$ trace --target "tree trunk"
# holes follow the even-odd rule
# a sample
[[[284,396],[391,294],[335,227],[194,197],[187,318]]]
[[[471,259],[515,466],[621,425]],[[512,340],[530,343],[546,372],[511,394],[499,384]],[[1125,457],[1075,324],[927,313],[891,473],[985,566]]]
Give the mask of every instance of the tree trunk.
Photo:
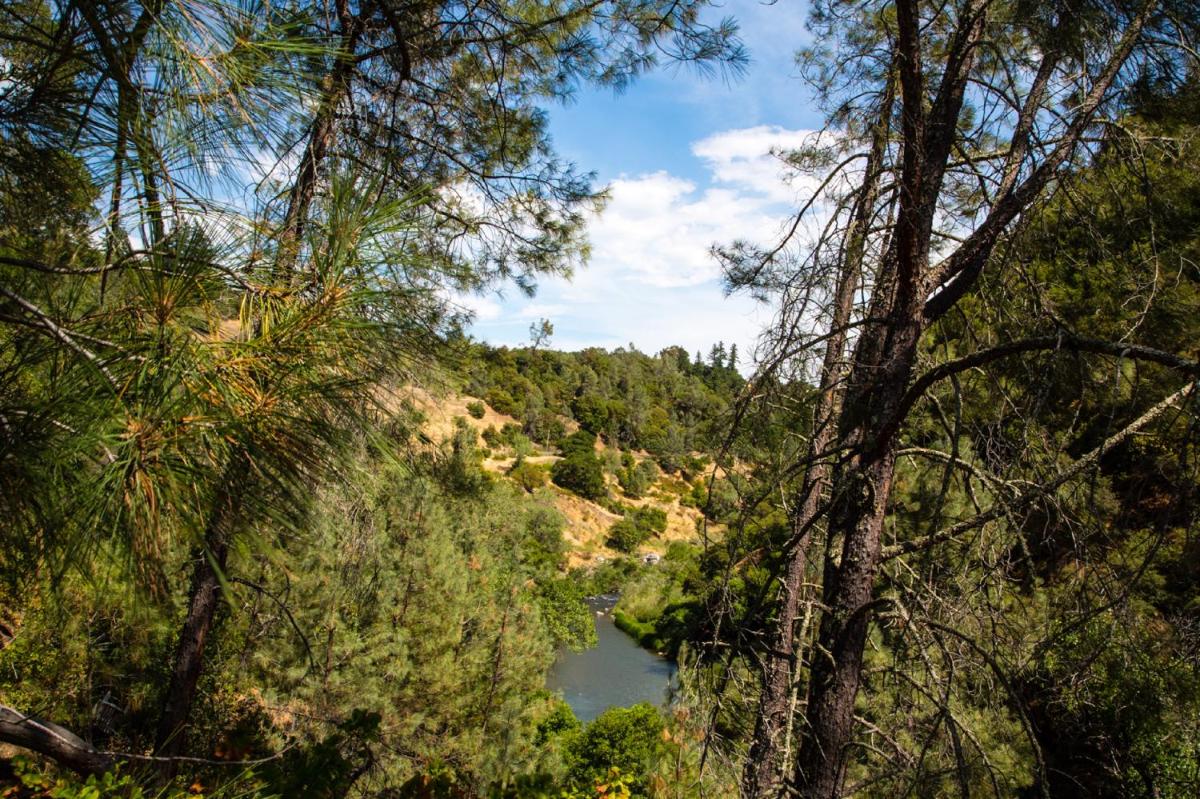
[[[839,795],[853,729],[854,708],[881,555],[882,533],[894,475],[896,440],[913,399],[906,397],[922,332],[972,288],[1004,231],[1055,179],[1102,106],[1157,3],[1147,0],[1131,19],[1060,135],[1034,167],[1028,164],[1030,132],[1046,102],[1045,91],[1057,62],[1055,54],[1047,54],[1023,103],[1018,104],[1000,187],[985,218],[935,270],[930,268],[930,245],[949,159],[956,146],[966,89],[990,7],[986,0],[970,0],[955,9],[938,57],[941,75],[933,97],[927,91],[922,42],[927,24],[916,0],[897,0],[893,56],[901,105],[901,148],[896,182],[896,218],[864,316],[875,321],[859,335],[833,446],[851,456],[839,465],[832,479],[823,590],[824,608],[809,680],[806,722],[792,780],[798,795],[831,799]]]
[[[201,551],[197,554],[193,575],[188,609],[177,646],[174,665],[166,693],[156,735],[155,750],[157,755],[168,757],[181,754],[185,750],[186,726],[193,706],[207,643],[221,598],[221,583],[226,567],[232,526],[235,520],[246,477],[243,458],[236,458],[225,471],[212,507]]]
[[[344,3],[338,3],[338,14],[343,28],[338,54],[330,74],[324,80],[323,91],[316,115],[309,129],[306,145],[295,181],[291,187],[281,235],[276,269],[278,278],[289,283],[295,282],[294,268],[301,249],[310,206],[315,194],[320,171],[334,137],[337,109],[349,95],[355,67],[355,53],[365,26],[365,20],[361,14],[351,14]]]
[[[813,660],[807,716],[808,727],[796,763],[795,782],[805,797],[837,797],[844,769],[844,751],[852,732],[854,702],[859,685],[862,656],[873,605],[873,589],[880,559],[883,525],[894,475],[895,437],[878,432],[895,428],[889,421],[900,409],[915,359],[923,325],[920,295],[899,290],[878,361],[866,357],[876,346],[864,337],[856,349],[856,361],[841,420],[841,439],[859,452],[835,475],[829,534],[831,541],[842,540],[839,563],[827,560],[824,571],[824,601],[827,608],[820,625],[817,656]]]
[[[821,370],[820,395],[814,415],[812,437],[805,456],[810,460],[801,491],[801,503],[792,521],[792,547],[786,561],[779,611],[769,648],[763,659],[763,682],[752,743],[742,777],[742,796],[749,799],[776,795],[784,766],[779,754],[788,748],[785,737],[789,731],[798,662],[794,628],[805,600],[808,553],[819,516],[823,513],[822,500],[829,485],[830,467],[827,459],[835,440],[837,417],[843,391],[845,351],[855,292],[859,286],[870,223],[878,196],[879,181],[894,97],[893,82],[888,79],[862,182],[853,210],[846,251],[834,291],[833,312]]]

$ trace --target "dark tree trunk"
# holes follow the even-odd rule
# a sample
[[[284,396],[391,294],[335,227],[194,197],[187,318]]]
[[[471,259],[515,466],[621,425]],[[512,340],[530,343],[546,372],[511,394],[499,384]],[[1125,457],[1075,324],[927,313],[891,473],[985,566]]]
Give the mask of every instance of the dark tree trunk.
[[[165,697],[156,735],[155,750],[157,755],[167,757],[178,755],[185,751],[186,728],[195,699],[197,686],[202,670],[205,652],[221,598],[221,584],[226,568],[232,527],[235,521],[246,478],[243,459],[236,459],[225,471],[208,520],[203,544],[195,559],[188,609],[180,635],[175,655],[175,660]]]
[[[821,369],[821,392],[814,414],[811,442],[805,456],[810,462],[802,487],[799,507],[792,521],[791,550],[786,556],[779,611],[768,650],[763,657],[763,681],[754,734],[742,778],[742,794],[745,799],[773,796],[778,792],[785,765],[779,759],[785,749],[792,709],[791,697],[799,663],[795,629],[806,597],[809,550],[821,515],[830,477],[829,455],[836,441],[837,417],[845,372],[845,351],[855,292],[859,286],[869,229],[878,197],[879,180],[893,102],[893,82],[888,79],[864,174],[864,181],[853,208],[847,247],[833,295],[833,311]]]
[[[320,172],[334,138],[337,109],[349,96],[356,63],[355,54],[365,27],[364,15],[351,13],[344,2],[338,2],[338,13],[342,29],[339,51],[330,74],[325,78],[321,99],[314,119],[308,131],[307,141],[296,178],[288,195],[288,202],[280,238],[277,273],[280,278],[289,282],[295,281],[294,268],[301,249],[310,207],[315,195]]]

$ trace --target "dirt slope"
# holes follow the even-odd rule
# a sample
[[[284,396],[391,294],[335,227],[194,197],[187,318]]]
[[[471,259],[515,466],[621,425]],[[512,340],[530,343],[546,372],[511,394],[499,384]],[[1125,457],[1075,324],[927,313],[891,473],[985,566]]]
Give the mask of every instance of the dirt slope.
[[[556,508],[567,520],[564,535],[569,547],[568,568],[597,563],[622,555],[605,545],[609,528],[622,517],[597,504],[551,484],[548,488]],[[459,394],[449,393],[437,395],[420,387],[406,387],[397,391],[397,398],[406,399],[425,415],[424,433],[435,441],[443,441],[454,433],[456,418],[461,418],[480,435],[491,426],[500,431],[506,424],[518,424],[515,418],[497,412],[485,403],[483,417],[476,419],[467,410],[468,404],[481,400]],[[649,540],[639,548],[637,554],[663,553],[672,541],[693,542],[699,540],[698,525],[703,516],[697,509],[681,504],[679,492],[681,484],[677,478],[663,477],[643,498],[633,499],[626,496],[612,476],[606,475],[611,496],[623,504],[638,507],[650,506],[662,509],[667,517],[667,527],[664,533]],[[513,452],[499,451],[484,461],[483,468],[495,474],[504,475],[516,460]],[[553,451],[539,448],[534,453],[526,456],[525,461],[534,464],[548,466],[561,459]],[[564,420],[570,430],[579,428],[574,420]],[[602,442],[597,442],[597,452],[602,453],[606,448]],[[644,453],[634,453],[640,459],[648,456]],[[673,481],[675,490],[667,488]],[[486,446],[480,437],[479,446]]]

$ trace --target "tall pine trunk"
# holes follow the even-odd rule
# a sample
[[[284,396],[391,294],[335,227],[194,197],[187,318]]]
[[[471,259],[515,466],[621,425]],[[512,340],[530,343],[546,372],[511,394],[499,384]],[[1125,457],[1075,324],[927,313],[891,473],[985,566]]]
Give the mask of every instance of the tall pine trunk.
[[[221,599],[222,581],[226,569],[231,536],[247,477],[244,459],[235,458],[223,475],[209,515],[204,540],[196,555],[186,616],[180,634],[171,675],[165,695],[156,735],[155,750],[157,755],[167,757],[177,756],[185,751],[187,726],[195,700],[207,645]]]
[[[742,777],[742,796],[749,799],[776,795],[784,765],[779,758],[788,748],[785,737],[789,734],[797,669],[801,666],[795,629],[808,593],[806,580],[814,532],[824,511],[823,500],[829,486],[830,470],[829,457],[837,436],[837,417],[842,399],[846,349],[855,293],[859,286],[871,221],[878,198],[882,162],[887,142],[895,88],[890,78],[886,85],[861,186],[853,207],[847,245],[833,294],[833,311],[820,374],[820,393],[814,414],[812,434],[806,457],[810,462],[803,482],[799,507],[791,523],[793,532],[783,578],[778,615],[767,652],[763,656],[763,682],[752,743]]]

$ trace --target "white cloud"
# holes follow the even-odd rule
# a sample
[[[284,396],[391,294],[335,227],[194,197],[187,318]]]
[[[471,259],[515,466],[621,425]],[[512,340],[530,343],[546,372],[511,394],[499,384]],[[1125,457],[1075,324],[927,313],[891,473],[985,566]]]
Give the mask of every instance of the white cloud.
[[[727,131],[712,135],[693,144],[692,152],[706,162],[716,181],[781,202],[794,201],[797,191],[815,188],[800,184],[811,182],[796,178],[776,153],[799,148],[816,140],[817,132],[809,130],[790,130],[775,126],[763,126]]]
[[[739,238],[767,242],[779,233],[780,222],[795,204],[798,193],[811,192],[816,183],[809,178],[786,181],[786,169],[771,150],[797,147],[813,136],[813,131],[763,126],[722,132],[695,142],[690,149],[708,170],[710,187],[702,190],[693,182],[662,171],[630,177],[625,175],[610,184],[611,200],[601,216],[589,226],[594,255],[586,273],[662,288],[699,285],[719,278],[719,270],[709,251],[713,243],[727,243]]]
[[[520,346],[528,341],[528,320],[547,317],[556,327],[553,347],[570,350],[591,346],[611,348],[631,344],[650,354],[674,344],[706,353],[717,340],[738,344],[746,368],[762,327],[770,322],[772,310],[741,296],[724,298],[719,282],[720,268],[710,253],[711,246],[741,239],[767,246],[777,240],[799,206],[810,197],[820,181],[812,175],[795,176],[786,184],[784,164],[770,152],[811,143],[813,131],[760,126],[719,132],[692,143],[689,149],[705,170],[697,179],[688,179],[663,171],[619,178],[610,184],[611,199],[604,211],[588,227],[593,250],[589,265],[569,281],[556,278],[544,281],[536,300],[472,298],[477,334],[494,343]],[[803,228],[809,235],[824,223],[826,211],[819,202]]]
[[[527,304],[516,312],[517,317],[527,320],[553,319],[569,312],[568,306],[560,303],[546,303],[534,301]]]
[[[458,293],[451,298],[451,302],[460,309],[469,313],[476,322],[497,320],[505,313],[498,296],[488,296],[473,294],[466,294]]]

